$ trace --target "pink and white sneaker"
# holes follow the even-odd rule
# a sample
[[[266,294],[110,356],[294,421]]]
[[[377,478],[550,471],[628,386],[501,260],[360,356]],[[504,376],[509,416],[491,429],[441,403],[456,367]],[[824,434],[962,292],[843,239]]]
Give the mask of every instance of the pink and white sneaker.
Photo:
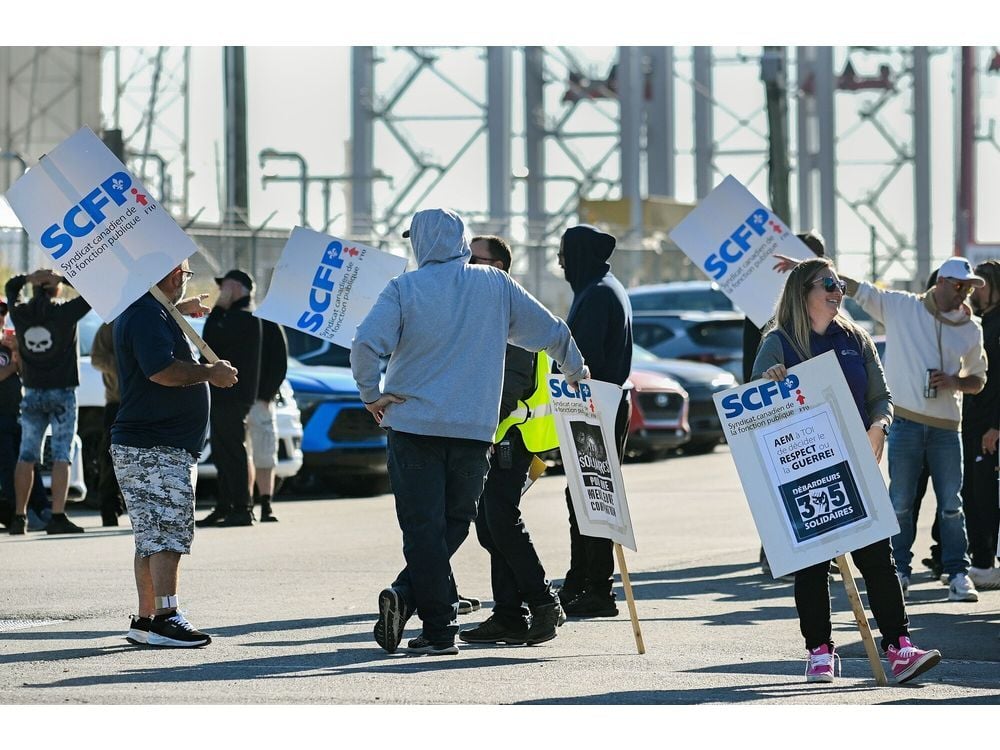
[[[838,671],[840,671],[839,655],[835,653],[834,649],[826,644],[823,644],[817,648],[808,650],[809,656],[805,673],[808,682],[821,682],[828,683],[834,681],[834,663],[837,662]]]
[[[896,681],[901,684],[906,682],[937,665],[941,659],[941,653],[937,650],[922,650],[915,647],[907,636],[900,636],[898,644],[898,648],[890,645],[887,651],[887,658]]]

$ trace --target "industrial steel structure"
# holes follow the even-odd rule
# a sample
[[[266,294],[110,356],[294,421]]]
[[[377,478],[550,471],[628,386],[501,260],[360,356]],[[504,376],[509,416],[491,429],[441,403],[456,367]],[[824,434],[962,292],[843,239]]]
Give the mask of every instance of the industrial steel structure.
[[[832,251],[878,277],[925,279],[932,265],[931,133],[940,128],[957,129],[958,146],[993,137],[977,119],[973,89],[977,77],[995,71],[988,55],[922,47],[781,48],[625,47],[596,51],[562,47],[355,47],[351,49],[351,138],[343,174],[312,174],[302,153],[268,148],[255,155],[246,154],[246,63],[243,48],[225,48],[224,167],[219,170],[225,209],[218,228],[195,223],[190,204],[190,51],[185,47],[105,48],[103,119],[98,116],[101,54],[97,48],[0,48],[0,185],[4,185],[82,123],[121,131],[126,160],[188,229],[221,240],[201,243],[213,268],[238,260],[266,234],[269,254],[283,232],[249,225],[247,181],[300,182],[300,224],[309,225],[308,188],[321,184],[324,230],[342,213],[353,238],[392,246],[412,211],[434,203],[439,187],[460,173],[469,184],[467,205],[457,205],[476,231],[506,234],[522,248],[515,272],[542,296],[562,228],[581,218],[609,224],[627,254],[661,256],[673,250],[666,233],[679,215],[671,206],[695,202],[731,172],[763,200],[778,206],[774,174],[791,175],[789,223],[796,228],[819,227]],[[931,121],[931,65],[936,60],[949,65],[954,58],[955,116]],[[956,227],[958,248],[974,241],[975,179],[961,158]],[[262,173],[273,159],[296,162],[296,175]],[[655,271],[674,277],[695,272],[666,262]],[[334,205],[334,184],[346,186],[347,205]],[[633,267],[649,274],[651,266],[635,261]]]

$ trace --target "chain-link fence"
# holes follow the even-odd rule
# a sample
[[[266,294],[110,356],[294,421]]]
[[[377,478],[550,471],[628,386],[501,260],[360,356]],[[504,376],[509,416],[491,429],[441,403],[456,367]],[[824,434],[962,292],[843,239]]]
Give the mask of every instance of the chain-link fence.
[[[240,268],[251,274],[256,281],[257,298],[261,299],[269,285],[272,272],[288,239],[289,230],[221,227],[209,224],[190,225],[185,230],[199,249],[190,260],[195,276],[191,284],[191,291],[214,293],[216,287],[212,279],[234,268]],[[512,247],[513,262],[511,275],[557,315],[566,315],[572,298],[572,292],[557,263],[558,244],[541,245],[513,242]],[[626,287],[672,280],[705,278],[683,253],[666,242],[657,247],[619,247],[612,257],[612,270]],[[52,260],[38,245],[29,241],[21,228],[0,228],[0,286],[12,275],[54,266]],[[413,268],[412,250],[405,240],[370,237],[352,239],[407,258]]]

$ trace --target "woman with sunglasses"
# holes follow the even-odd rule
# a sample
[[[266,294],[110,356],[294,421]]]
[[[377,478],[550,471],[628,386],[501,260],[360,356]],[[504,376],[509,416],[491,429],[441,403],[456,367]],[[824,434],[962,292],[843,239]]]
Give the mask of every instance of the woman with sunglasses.
[[[834,351],[850,388],[877,461],[881,460],[885,439],[892,416],[892,402],[872,338],[840,313],[846,287],[829,260],[819,257],[798,263],[792,268],[778,304],[774,327],[765,337],[753,365],[753,378],[786,379],[787,368],[829,351]],[[916,649],[910,641],[902,592],[892,559],[889,538],[851,552],[865,582],[870,605],[882,636],[882,646],[897,682],[906,682],[940,662],[940,652]],[[835,653],[832,637],[828,560],[795,572],[795,603],[808,655],[805,675],[808,682],[833,682]]]

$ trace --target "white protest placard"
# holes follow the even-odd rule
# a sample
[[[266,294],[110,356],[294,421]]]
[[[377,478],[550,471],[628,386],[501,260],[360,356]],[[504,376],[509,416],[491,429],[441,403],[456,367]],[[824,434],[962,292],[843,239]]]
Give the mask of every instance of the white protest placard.
[[[896,516],[855,403],[834,352],[827,352],[789,369],[785,381],[757,380],[713,396],[761,540],[775,578],[820,563],[889,537],[898,532]]]
[[[26,231],[51,256],[54,270],[65,278],[90,304],[103,321],[109,322],[198,249],[155,198],[90,129],[85,126],[53,149],[11,187],[5,196]]]
[[[550,375],[548,382],[562,460],[580,532],[584,535],[609,539],[635,551],[636,547],[614,433],[614,427],[622,391],[618,385],[594,380],[581,381],[577,390],[572,389],[562,375]]]
[[[773,269],[775,261],[772,256],[777,253],[800,259],[808,259],[816,257],[788,228],[779,217],[761,204],[740,182],[730,174],[707,196],[669,233],[670,237],[694,263],[716,282],[724,293],[759,327],[763,327],[772,317],[786,277]]]
[[[303,331],[350,349],[356,327],[370,310],[389,280],[405,271],[407,260],[362,244],[324,234],[302,227],[295,226],[276,266],[265,298],[254,313],[259,317]]]

